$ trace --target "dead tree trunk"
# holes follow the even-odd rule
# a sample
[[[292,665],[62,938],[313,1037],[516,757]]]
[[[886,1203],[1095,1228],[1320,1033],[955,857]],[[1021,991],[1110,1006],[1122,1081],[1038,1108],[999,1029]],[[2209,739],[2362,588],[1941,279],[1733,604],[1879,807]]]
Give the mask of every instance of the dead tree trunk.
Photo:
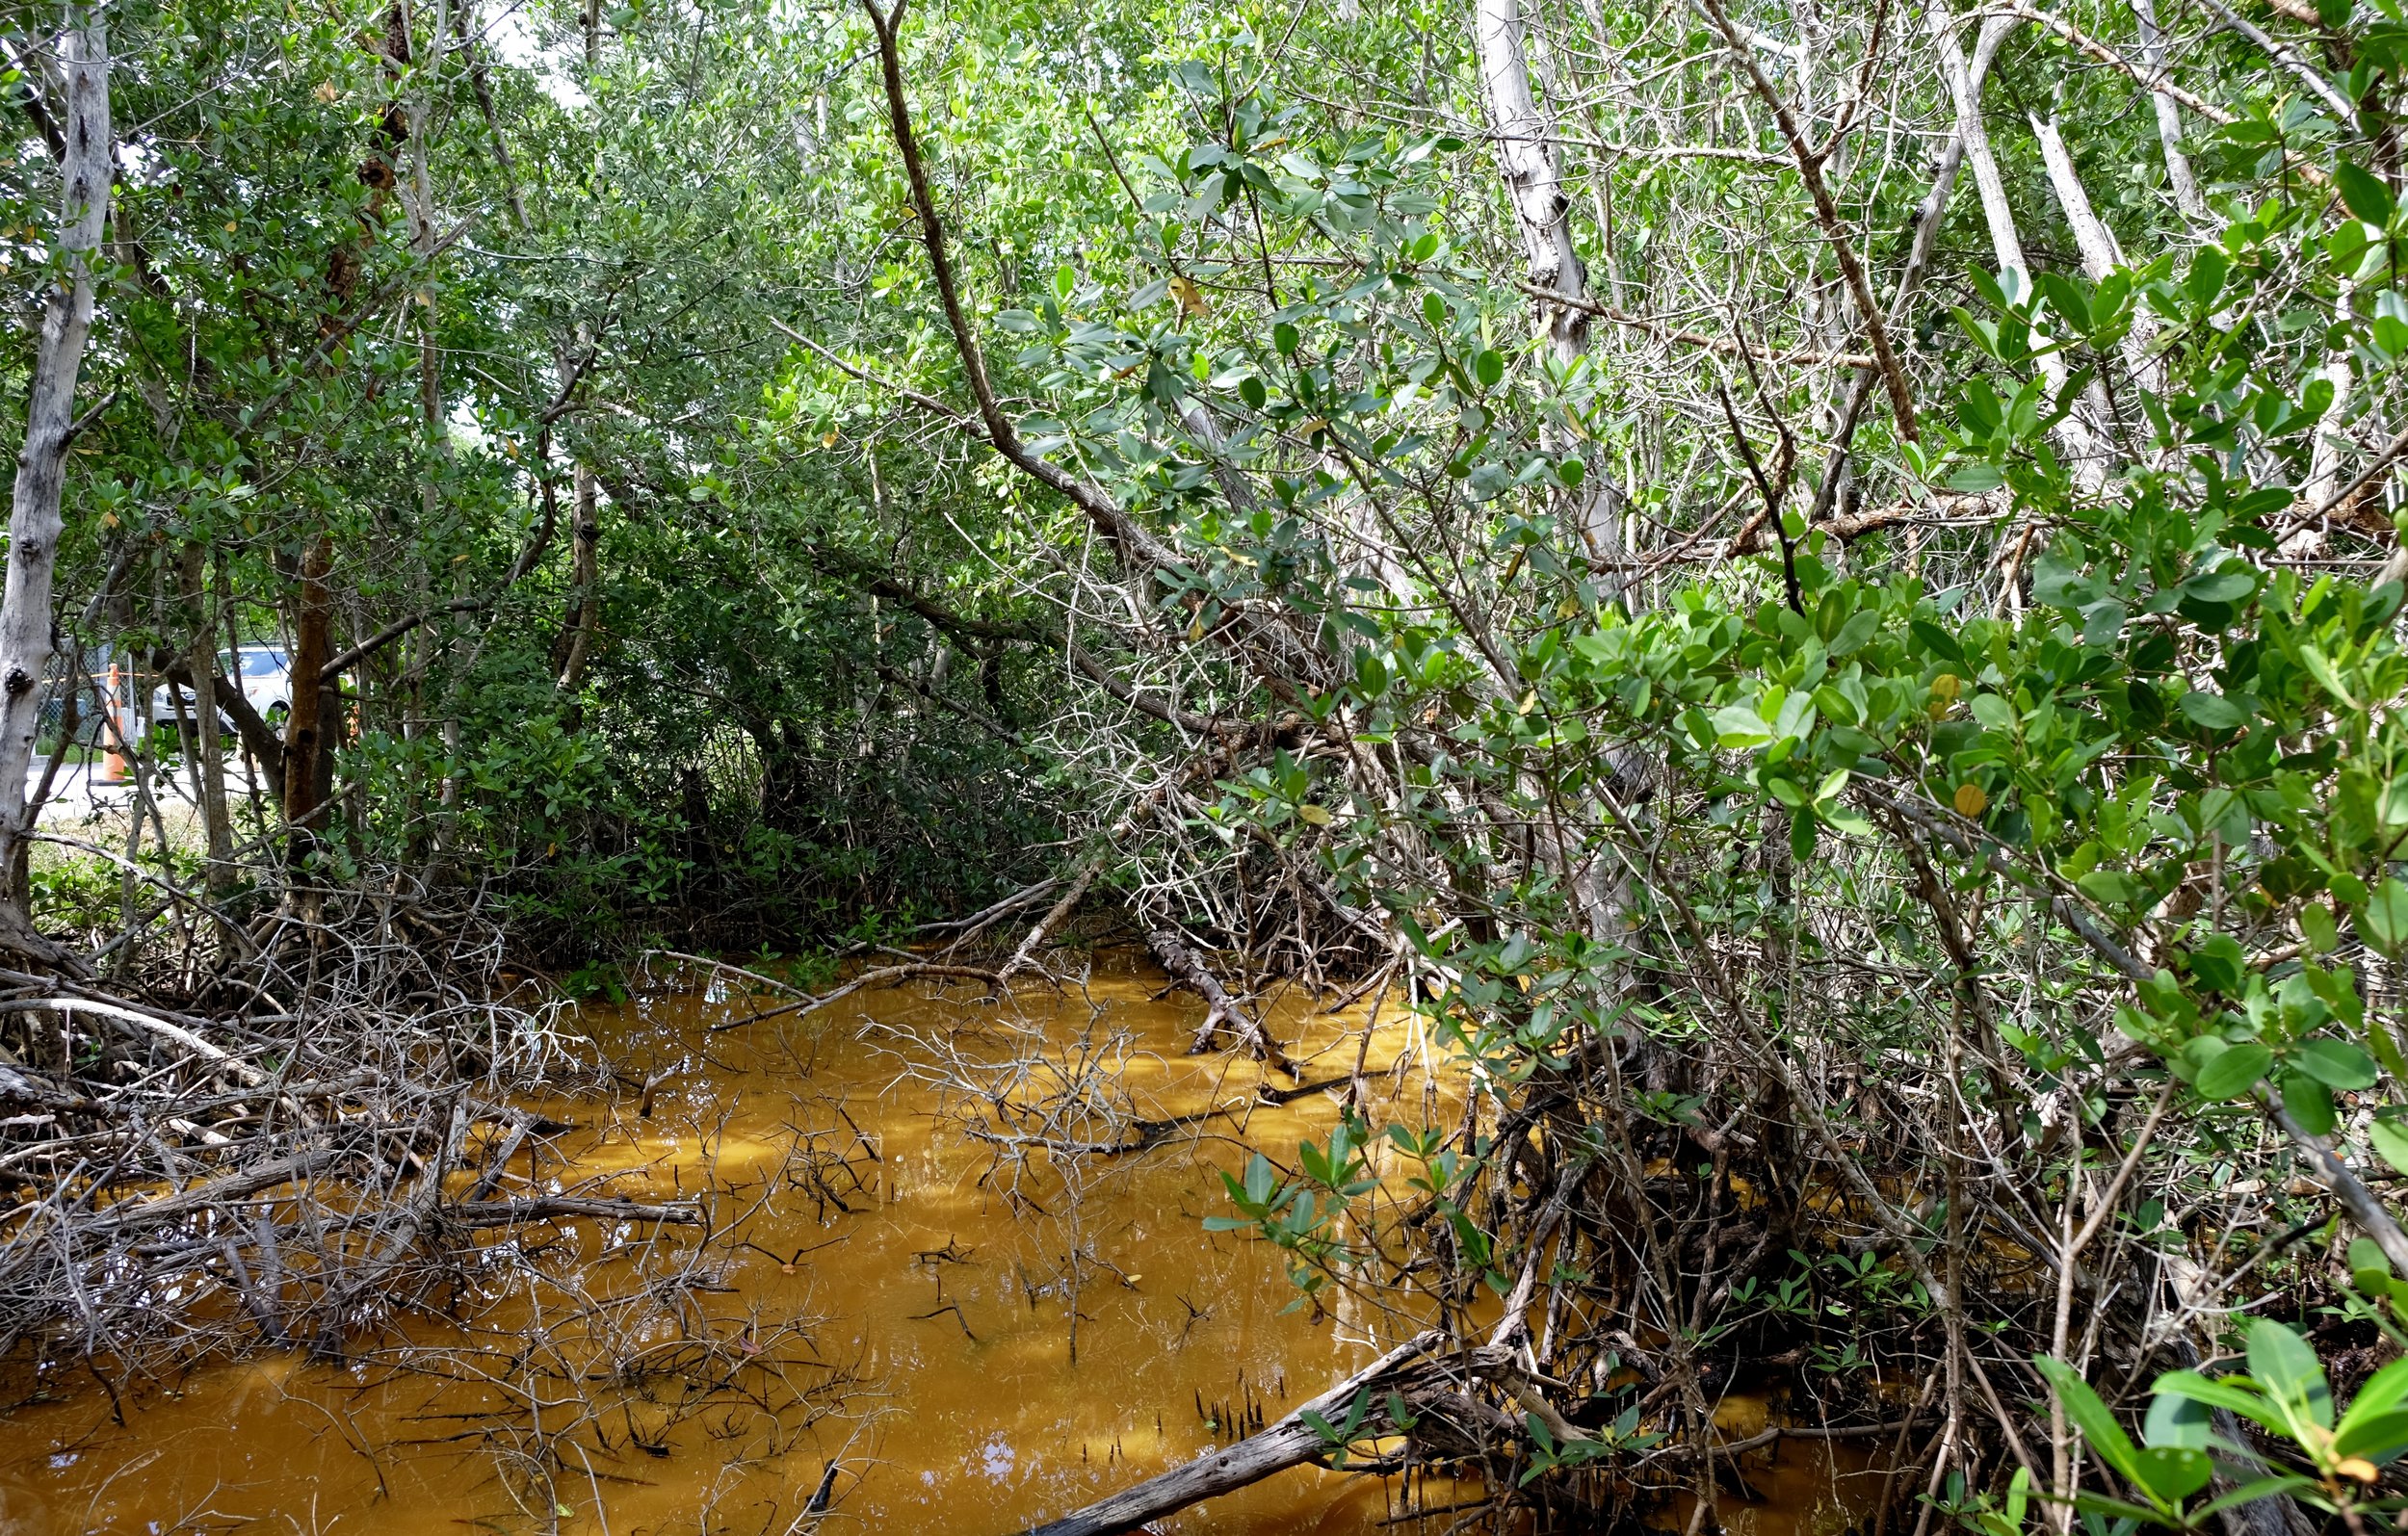
[[[1084,898],[1101,865],[1100,856],[1088,860],[1079,868],[1068,889],[1023,939],[1008,961],[997,974],[1001,982],[1007,982],[1020,971],[1036,965],[1036,954],[1056,929],[1067,919]]]
[[[105,21],[99,7],[69,7],[57,45],[66,98],[58,158],[62,176],[60,249],[66,259],[65,276],[45,293],[39,347],[27,393],[25,440],[14,481],[4,596],[0,596],[0,871],[13,870],[33,829],[26,822],[26,781],[38,734],[44,677],[53,653],[53,578],[63,525],[62,504],[67,454],[77,427],[75,396],[93,308],[92,259],[105,228],[114,155]],[[61,952],[33,932],[22,890],[0,883],[0,945],[55,964]]]

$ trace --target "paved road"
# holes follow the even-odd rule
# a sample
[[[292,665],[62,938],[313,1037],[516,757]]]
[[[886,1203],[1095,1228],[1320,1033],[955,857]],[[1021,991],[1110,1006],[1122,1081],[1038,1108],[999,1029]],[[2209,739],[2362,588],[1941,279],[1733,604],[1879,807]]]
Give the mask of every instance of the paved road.
[[[79,820],[96,814],[124,810],[131,802],[133,786],[130,774],[122,783],[112,783],[102,779],[99,765],[63,765],[53,785],[52,797],[42,805],[41,820],[45,822]],[[27,791],[29,794],[40,784],[41,765],[38,762],[27,777]],[[162,790],[171,800],[175,797],[171,786]]]
[[[63,765],[40,813],[41,825],[65,832],[90,824],[95,819],[122,818],[133,802],[132,777],[115,783],[103,777],[100,764],[74,766]],[[199,816],[190,778],[181,769],[152,776],[152,789],[166,822],[173,829]],[[229,796],[247,793],[240,762],[228,763]],[[39,786],[42,766],[39,759],[27,776],[27,794]]]

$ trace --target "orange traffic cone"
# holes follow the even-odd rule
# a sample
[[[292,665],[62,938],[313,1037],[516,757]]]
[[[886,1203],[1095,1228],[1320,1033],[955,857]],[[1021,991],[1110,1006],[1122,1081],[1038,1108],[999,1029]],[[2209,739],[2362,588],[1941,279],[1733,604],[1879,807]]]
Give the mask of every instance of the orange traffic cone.
[[[107,712],[110,729],[105,733],[105,750],[101,777],[102,783],[122,784],[128,776],[128,767],[122,748],[125,739],[125,712],[122,707],[123,674],[119,664],[113,662],[109,667]]]

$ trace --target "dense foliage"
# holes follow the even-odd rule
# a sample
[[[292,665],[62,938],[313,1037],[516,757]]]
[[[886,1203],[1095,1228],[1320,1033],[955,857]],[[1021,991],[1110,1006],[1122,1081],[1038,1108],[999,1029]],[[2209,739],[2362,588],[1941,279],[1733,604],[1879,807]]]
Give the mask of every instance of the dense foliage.
[[[126,858],[233,922],[361,889],[495,892],[528,951],[591,959],[662,932],[749,948],[964,913],[1047,878],[1148,932],[1184,931],[1229,976],[1355,986],[1428,1020],[1469,1074],[1459,1123],[1363,1104],[1333,1141],[1232,1174],[1228,1224],[1285,1247],[1305,1304],[1486,1338],[1487,1376],[1436,1416],[1366,1392],[1322,1452],[1411,1430],[1403,1456],[1478,1464],[1554,1518],[1592,1520],[1668,1466],[1714,1507],[1715,1399],[1761,1369],[1834,1416],[1883,1411],[1882,1381],[1921,1387],[1898,1438],[1901,1492],[1988,1531],[2091,1519],[2266,1529],[2396,1509],[2408,1248],[2390,1193],[2408,1173],[2408,1061],[2397,1028],[2408,903],[2400,498],[2403,19],[2388,0],[1925,9],[1516,5],[844,11],[734,3],[487,13],[448,0],[303,12],[175,0],[113,14],[117,177],[67,486],[56,622],[69,674],[108,655],[171,678],[231,642],[275,638],[327,686],[288,719],[149,740],[143,791],[196,800],[207,852],[134,828]],[[59,78],[45,18],[13,22],[15,143],[0,216],[30,284],[52,280]],[[200,941],[124,885],[125,955]],[[107,918],[55,872],[35,882],[37,923]]]

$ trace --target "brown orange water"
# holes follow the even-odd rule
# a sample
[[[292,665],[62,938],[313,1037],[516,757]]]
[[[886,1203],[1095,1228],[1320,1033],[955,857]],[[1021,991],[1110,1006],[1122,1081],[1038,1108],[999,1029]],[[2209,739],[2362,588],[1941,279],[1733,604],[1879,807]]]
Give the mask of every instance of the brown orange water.
[[[1291,1165],[1298,1139],[1324,1136],[1339,1115],[1333,1092],[1276,1106],[1258,1098],[1263,1069],[1234,1054],[1185,1054],[1199,1005],[1156,996],[1159,976],[1110,964],[1059,999],[1027,987],[1008,1009],[914,989],[862,994],[812,1017],[712,1030],[774,1000],[715,990],[661,993],[589,1015],[595,1043],[626,1082],[656,1081],[648,1119],[634,1093],[539,1105],[578,1128],[510,1160],[505,1198],[565,1186],[656,1201],[699,1196],[713,1209],[715,1238],[698,1245],[694,1229],[575,1222],[514,1281],[515,1246],[489,1247],[497,1277],[484,1297],[432,1297],[348,1366],[274,1352],[128,1393],[123,1427],[90,1385],[0,1416],[0,1529],[12,1533],[271,1529],[308,1533],[556,1530],[582,1533],[858,1531],[1003,1536],[1191,1458],[1322,1389],[1420,1320],[1299,1308],[1275,1250],[1248,1236],[1203,1233],[1202,1217],[1229,1211],[1217,1175],[1259,1146]],[[1374,1119],[1417,1122],[1441,1099],[1432,1048],[1393,1005],[1365,1047],[1365,1005],[1324,1015],[1299,998],[1269,1011],[1308,1081],[1346,1078],[1365,1060]],[[1302,1468],[1157,1524],[1157,1531],[1274,1536],[1413,1529],[1395,1485]],[[1082,1099],[1154,1120],[1222,1110],[1143,1155],[1117,1157],[997,1144],[995,1105],[1061,1108]],[[1752,1536],[1824,1536],[1863,1501],[1819,1450],[1793,1448],[1761,1472],[1769,1502],[1737,1522]],[[1109,1140],[1108,1126],[1065,1116],[1018,1132]],[[833,1465],[824,1518],[808,1508]]]
[[[712,1289],[648,1319],[655,1344],[705,1327],[739,1349],[797,1363],[772,1410],[724,1402],[674,1423],[687,1382],[657,1383],[559,1443],[567,1471],[544,1474],[514,1458],[527,1434],[525,1407],[464,1377],[502,1379],[535,1329],[578,1333],[573,1303],[554,1293],[552,1317],[515,1297],[460,1328],[408,1322],[419,1359],[388,1347],[349,1367],[273,1353],[132,1394],[122,1429],[96,1391],[21,1406],[0,1420],[0,1527],[13,1532],[232,1528],[260,1520],[299,1531],[784,1531],[835,1461],[829,1528],[994,1535],[1073,1507],[1235,1437],[1249,1402],[1272,1419],[1364,1359],[1365,1320],[1288,1310],[1297,1295],[1263,1242],[1200,1231],[1202,1216],[1228,1210],[1214,1169],[1243,1163],[1242,1142],[1286,1152],[1337,1118],[1331,1094],[1272,1106],[1254,1097],[1263,1069],[1234,1054],[1184,1054],[1196,1004],[1152,998],[1160,977],[1103,970],[1059,1000],[1026,987],[1009,1013],[913,989],[868,993],[807,1019],[709,1030],[774,999],[689,992],[655,995],[589,1017],[595,1041],[626,1080],[665,1077],[643,1120],[634,1095],[543,1105],[579,1129],[512,1160],[511,1196],[526,1176],[657,1201],[704,1192],[738,1241]],[[961,1096],[903,1075],[951,1046],[976,1070],[1047,1041],[1057,1061],[1083,1032],[1135,1112],[1155,1120],[1226,1106],[1228,1112],[1139,1157],[1032,1155],[1021,1169],[947,1111]],[[1234,1533],[1370,1532],[1391,1510],[1381,1486],[1306,1468],[1161,1527]],[[1362,1047],[1363,1006],[1327,1017],[1301,1001],[1272,1012],[1309,1080],[1347,1076]],[[566,1228],[596,1292],[611,1293],[612,1248],[669,1268],[644,1243],[693,1246],[692,1229],[582,1231]],[[1384,1099],[1400,1053],[1417,1104],[1423,1079],[1409,1025],[1379,1028],[1369,1056]],[[849,1159],[815,1190],[794,1161],[798,1143]],[[1066,1253],[1090,1255],[1077,1274],[1077,1361],[1071,1360]],[[557,1381],[540,1387],[560,1421],[577,1418]],[[1039,1073],[1015,1102],[1060,1095]]]

